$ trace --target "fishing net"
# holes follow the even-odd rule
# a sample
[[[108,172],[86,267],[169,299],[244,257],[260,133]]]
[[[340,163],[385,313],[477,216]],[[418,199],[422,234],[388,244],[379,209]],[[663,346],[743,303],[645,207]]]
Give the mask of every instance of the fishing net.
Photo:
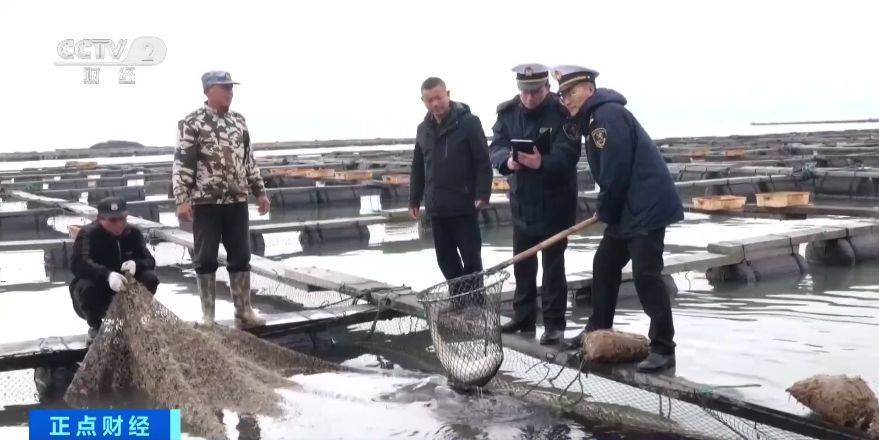
[[[217,325],[210,329],[184,322],[160,303],[141,284],[131,281],[128,291],[115,295],[99,331],[65,395],[65,400],[73,406],[84,407],[114,405],[156,407],[181,409],[184,429],[193,434],[210,438],[227,438],[219,415],[223,409],[250,414],[281,415],[281,397],[274,389],[297,386],[285,378],[291,375],[344,370],[340,366],[266,342],[248,333]]]
[[[724,388],[707,386],[703,389],[693,391],[694,395],[685,396],[671,390],[647,389],[581,370],[583,365],[560,366],[541,357],[535,357],[505,346],[502,365],[492,380],[470,392],[475,396],[491,400],[493,395],[504,394],[538,406],[554,409],[586,426],[589,431],[609,433],[605,436],[595,434],[594,438],[616,438],[625,436],[619,433],[639,432],[633,438],[668,439],[708,439],[811,440],[821,438],[861,438],[842,435],[805,435],[749,419],[756,414],[739,411],[731,413],[714,409],[702,395]],[[345,331],[360,350],[375,354],[382,367],[391,370],[398,366],[407,369],[441,373],[444,368],[430,349],[432,343],[428,320],[411,316],[405,316],[379,321],[373,332],[369,323],[348,326]],[[372,339],[363,339],[360,334],[373,334]],[[791,414],[792,419],[800,417]]]
[[[418,299],[424,308],[436,354],[447,375],[454,384],[461,387],[478,386],[484,385],[493,378],[503,361],[503,351],[500,328],[501,290],[504,282],[510,274],[504,271],[491,271],[468,275],[435,285],[418,294]]]

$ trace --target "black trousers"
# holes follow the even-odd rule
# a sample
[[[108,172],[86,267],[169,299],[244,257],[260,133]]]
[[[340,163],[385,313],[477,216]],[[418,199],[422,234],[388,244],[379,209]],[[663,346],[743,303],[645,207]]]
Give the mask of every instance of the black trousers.
[[[478,221],[478,212],[472,214],[450,217],[431,217],[431,224],[437,262],[444,277],[448,280],[469,274],[478,272],[482,270],[481,250],[481,234]]]
[[[587,331],[612,328],[623,268],[631,259],[633,267],[633,279],[640,302],[645,312],[650,318],[650,325],[648,335],[652,351],[663,354],[673,354],[675,347],[673,340],[674,330],[669,293],[662,278],[664,241],[665,228],[632,238],[616,238],[604,234],[593,260],[592,302],[593,310],[587,326]]]
[[[76,279],[69,287],[74,310],[78,316],[87,321],[89,326],[96,329],[100,327],[101,322],[105,315],[115,293],[110,287],[106,280],[96,281],[89,279]],[[134,278],[146,287],[154,295],[160,282],[153,270],[144,270],[136,272]]]
[[[542,264],[543,268],[541,294],[541,304],[544,325],[549,330],[564,330],[566,326],[565,316],[567,304],[567,284],[565,274],[564,252],[567,246],[567,239],[562,241],[542,251]],[[536,256],[514,264],[514,274],[516,282],[516,288],[513,304],[515,321],[535,323],[537,314],[537,282],[538,260]],[[548,237],[528,235],[514,228],[513,241],[513,253],[517,254],[537,244]]]
[[[232,272],[245,272],[250,270],[249,216],[247,202],[239,203],[194,205],[193,231],[194,241],[194,256],[193,260],[196,273],[201,274],[215,273],[218,267],[217,255],[221,241],[227,253],[227,271]]]

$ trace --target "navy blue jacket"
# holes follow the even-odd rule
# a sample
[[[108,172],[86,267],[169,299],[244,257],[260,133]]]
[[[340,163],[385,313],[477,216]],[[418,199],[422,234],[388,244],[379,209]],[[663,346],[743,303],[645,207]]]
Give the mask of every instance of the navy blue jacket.
[[[510,185],[509,197],[514,226],[517,230],[532,236],[546,237],[573,225],[575,220],[577,201],[577,188],[576,165],[580,156],[581,147],[579,138],[573,141],[562,134],[561,124],[567,119],[556,95],[549,95],[541,106],[529,111],[522,105],[518,96],[499,105],[497,121],[493,127],[494,136],[490,145],[492,165],[501,175],[507,175]],[[542,129],[552,129],[552,152],[542,157],[541,168],[534,170],[525,168],[513,173],[506,165],[511,151],[510,139],[536,139]]]
[[[441,124],[437,124],[430,112],[418,126],[411,170],[410,197],[410,206],[419,206],[424,200],[426,213],[432,217],[448,217],[475,213],[475,200],[488,201],[490,196],[492,175],[486,138],[479,118],[472,114],[466,104],[452,102],[450,112]]]
[[[657,146],[631,113],[624,107],[626,100],[621,94],[609,89],[597,89],[594,95],[587,100],[577,117],[581,129],[586,138],[586,152],[592,175],[600,188],[597,212],[600,221],[607,224],[607,233],[616,237],[629,238],[663,228],[683,219],[683,207],[668,168]]]

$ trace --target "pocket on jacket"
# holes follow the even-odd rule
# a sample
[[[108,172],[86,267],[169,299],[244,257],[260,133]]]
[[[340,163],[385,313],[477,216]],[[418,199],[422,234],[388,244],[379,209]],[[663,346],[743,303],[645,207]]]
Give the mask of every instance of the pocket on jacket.
[[[438,212],[451,211],[460,211],[465,210],[473,205],[472,197],[462,188],[439,187],[434,189],[434,198],[433,209]]]

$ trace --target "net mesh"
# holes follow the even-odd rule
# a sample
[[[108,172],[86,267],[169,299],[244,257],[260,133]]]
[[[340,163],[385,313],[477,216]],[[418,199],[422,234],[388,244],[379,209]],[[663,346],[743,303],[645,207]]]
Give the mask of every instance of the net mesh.
[[[815,438],[712,409],[701,403],[681,400],[663,392],[646,390],[572,368],[562,366],[504,347],[503,361],[496,376],[477,392],[506,393],[534,404],[553,408],[589,427],[610,430],[649,432],[659,438],[786,440],[806,440]],[[392,340],[393,344],[368,345],[368,350],[382,353],[383,358],[394,359],[427,371],[439,371],[443,369],[430,347],[433,338],[424,336],[429,332],[428,320],[407,316],[379,321],[375,328],[375,339]],[[360,324],[348,327],[349,331],[370,331],[370,324]],[[419,351],[418,342],[426,345]],[[358,345],[367,346],[359,340]],[[394,349],[404,346],[408,349]]]
[[[683,438],[797,440],[813,438],[711,409],[704,405],[680,400],[660,392],[646,390],[559,365],[505,348],[499,372],[483,389],[490,393],[495,392],[507,393],[537,405],[549,406],[590,427],[606,427],[611,431],[617,429],[628,432],[641,430],[655,433],[657,438]],[[342,332],[354,340],[359,348],[378,355],[390,370],[398,362],[406,368],[439,373],[443,369],[433,352],[428,321],[417,317],[405,316],[377,321],[371,338],[364,337],[373,327],[371,322],[349,325]],[[281,349],[280,355],[271,355],[278,347],[243,333],[229,330],[237,347],[228,348],[223,356],[239,356],[238,351],[252,349],[269,356],[257,356],[264,360],[260,366],[270,371],[275,367],[286,367],[290,365],[312,371],[333,371],[343,367],[297,353],[289,362],[269,360],[283,358],[291,352]],[[18,370],[0,373],[0,405],[9,408],[14,405],[29,405],[37,402],[33,370]],[[211,406],[205,412],[205,423],[213,425]],[[182,323],[190,331],[202,331]],[[179,327],[168,327],[169,334]],[[270,375],[269,379],[276,380],[278,376]]]
[[[99,331],[65,395],[65,400],[73,406],[88,407],[118,403],[127,406],[141,403],[147,407],[180,408],[184,426],[192,434],[214,438],[225,438],[224,426],[217,415],[224,409],[245,413],[279,415],[281,398],[275,388],[296,386],[284,376],[343,370],[340,366],[266,342],[248,333],[216,325],[209,329],[182,321],[160,303],[139,283],[133,283],[128,291],[114,297]]]
[[[435,352],[447,375],[454,384],[463,387],[484,385],[496,374],[504,358],[501,338],[500,323],[501,292],[504,281],[510,276],[504,271],[471,274],[438,284],[419,293],[418,298],[424,309],[429,326]]]
[[[634,430],[671,435],[675,438],[759,439],[807,439],[812,438],[779,428],[711,409],[705,405],[676,399],[661,392],[649,391],[553,363],[504,348],[498,373],[482,390],[507,393],[537,405],[550,406],[589,426],[603,426],[628,432]],[[154,356],[145,357],[150,362],[209,364],[221,357],[226,359],[243,358],[245,361],[225,363],[234,373],[205,371],[220,382],[238,381],[258,391],[249,398],[262,401],[269,415],[277,411],[276,397],[267,391],[275,387],[280,377],[280,386],[289,387],[296,385],[284,380],[286,366],[293,366],[301,371],[339,371],[341,366],[283,349],[244,333],[217,327],[212,334],[179,320],[159,303],[145,299],[125,307],[129,316],[152,316],[108,331],[115,334],[128,327],[143,328],[145,339],[155,342],[139,346],[164,354],[162,360]],[[379,355],[390,366],[404,358],[408,369],[440,373],[446,368],[436,359],[429,320],[408,316],[376,321],[348,325],[343,334],[357,338],[357,346]],[[282,298],[297,307],[312,308],[351,304],[359,301],[337,292],[309,290],[303,286],[292,284],[283,276],[272,277],[253,275],[252,282],[261,301],[269,298]],[[215,408],[243,408],[242,414],[253,413],[258,406],[221,403],[220,399],[235,400],[219,384],[218,390],[182,388],[183,392],[169,395],[176,400],[166,406],[181,408],[184,401],[191,401],[203,408],[196,421],[192,411],[182,410],[189,432],[198,435],[193,423],[200,423],[215,432],[223,429]],[[33,370],[0,372],[0,406],[32,405],[38,402]],[[142,362],[143,371],[148,374],[145,379],[163,387],[189,383],[184,367],[167,367],[160,370],[175,378],[164,380],[148,372],[149,364]],[[106,369],[85,382],[84,404],[106,406],[106,397],[97,394],[97,377],[111,377],[115,373]],[[172,344],[178,333],[203,332],[204,339],[192,337],[188,341],[215,340],[206,349],[190,341],[186,349],[211,350],[211,354],[179,353],[187,344]],[[175,247],[176,256],[165,263],[190,270],[189,260],[182,248],[167,242],[162,245]],[[451,322],[468,321],[463,312],[446,314]],[[165,322],[165,329],[160,331],[148,326],[144,322]],[[110,390],[121,398],[132,398],[122,389]],[[127,341],[116,336],[113,343],[123,347]],[[119,360],[108,343],[105,352]],[[371,331],[375,333],[370,340],[362,337]],[[223,339],[224,330],[235,342]],[[146,314],[135,315],[134,310],[147,310]],[[221,356],[210,347],[221,349]],[[473,290],[465,287],[456,292]],[[167,338],[165,343],[154,338]],[[450,306],[444,311],[449,312],[455,309]],[[110,338],[102,333],[98,338]]]

